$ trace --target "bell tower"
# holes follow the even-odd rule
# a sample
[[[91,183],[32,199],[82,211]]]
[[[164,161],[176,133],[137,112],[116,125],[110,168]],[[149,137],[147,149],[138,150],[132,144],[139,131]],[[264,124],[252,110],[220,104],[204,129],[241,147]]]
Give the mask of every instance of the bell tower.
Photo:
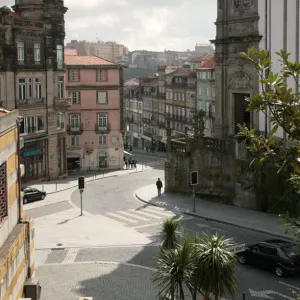
[[[215,85],[216,93],[216,110],[215,131],[216,137],[225,139],[229,136],[235,135],[237,131],[237,124],[245,123],[252,127],[257,128],[258,121],[258,117],[246,111],[247,103],[244,98],[257,94],[259,90],[258,80],[256,72],[253,67],[246,62],[239,54],[239,52],[247,52],[247,49],[254,47],[259,47],[259,43],[262,37],[259,34],[258,22],[259,18],[258,7],[258,0],[218,0],[218,11],[216,23],[216,39],[210,42],[215,43],[216,81]]]

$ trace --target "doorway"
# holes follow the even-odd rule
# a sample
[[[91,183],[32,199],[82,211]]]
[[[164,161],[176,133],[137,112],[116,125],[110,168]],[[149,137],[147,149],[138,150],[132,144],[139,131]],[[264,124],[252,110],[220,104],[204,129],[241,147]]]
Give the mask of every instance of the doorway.
[[[241,94],[237,93],[235,94],[234,95],[234,115],[235,119],[234,123],[235,127],[235,131],[236,135],[239,131],[239,130],[237,126],[239,124],[241,125],[245,123],[248,128],[250,129],[251,123],[251,113],[247,111],[248,103],[246,100],[246,98],[250,96],[249,94]]]

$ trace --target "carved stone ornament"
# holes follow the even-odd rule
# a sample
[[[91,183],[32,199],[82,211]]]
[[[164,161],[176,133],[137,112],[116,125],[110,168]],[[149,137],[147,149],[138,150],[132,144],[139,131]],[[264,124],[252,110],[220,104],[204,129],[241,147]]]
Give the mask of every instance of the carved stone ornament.
[[[236,36],[241,34],[245,35],[251,33],[249,32],[253,31],[253,24],[252,22],[250,23],[242,23],[232,24],[228,25],[228,30],[230,34],[231,35]]]
[[[251,88],[252,86],[251,78],[249,74],[248,74],[242,70],[238,71],[239,72],[234,73],[230,80],[229,86],[231,89],[238,90],[246,90]]]
[[[243,14],[245,10],[249,10],[252,6],[253,4],[253,0],[233,0],[234,8],[239,11],[239,13],[242,15]]]

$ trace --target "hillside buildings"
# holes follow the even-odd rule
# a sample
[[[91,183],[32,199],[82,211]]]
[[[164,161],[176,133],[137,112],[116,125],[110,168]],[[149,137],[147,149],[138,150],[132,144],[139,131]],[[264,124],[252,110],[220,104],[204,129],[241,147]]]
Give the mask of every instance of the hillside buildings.
[[[218,0],[217,34],[215,39],[216,55],[216,132],[217,136],[225,138],[237,132],[237,124],[245,123],[249,126],[258,130],[263,134],[268,134],[272,128],[269,113],[265,114],[258,114],[246,112],[247,104],[245,97],[252,96],[258,93],[259,89],[257,73],[255,69],[237,54],[242,51],[247,52],[247,49],[252,47],[270,50],[271,59],[274,63],[272,68],[272,72],[279,72],[280,66],[275,53],[283,49],[291,53],[290,59],[293,61],[299,61],[299,51],[300,47],[299,34],[299,0],[293,0],[286,1],[278,0],[268,0],[264,1],[254,0],[233,1],[225,0]],[[290,85],[295,92],[298,92],[298,87],[291,80]],[[277,133],[278,136],[285,137],[285,134],[280,128]]]
[[[72,48],[76,49],[78,54],[81,55],[93,55],[101,57],[104,59],[114,62],[128,61],[128,48],[115,42],[104,42],[100,41],[96,42],[92,42],[72,40],[70,43],[67,43],[67,48]]]
[[[24,173],[24,168],[21,166],[19,152],[24,143],[20,140],[19,133],[20,127],[19,127],[21,119],[18,110],[14,110],[10,112],[1,108],[0,111],[0,299],[19,299],[30,295],[24,293],[24,284],[27,279],[32,277],[34,273],[34,251],[33,228],[33,219],[27,219],[23,212],[23,207],[20,189],[21,177]],[[40,289],[36,288],[37,292]]]
[[[4,6],[0,10],[0,98],[1,106],[7,109],[19,109],[19,114],[24,117],[20,127],[20,134],[24,139],[24,147],[21,151],[21,160],[25,167],[24,181],[40,179],[53,179],[66,176],[66,155],[65,151],[66,135],[64,120],[64,115],[70,100],[64,96],[64,57],[63,53],[65,32],[64,23],[64,15],[67,11],[62,0],[16,0],[12,10]]]
[[[123,90],[122,89],[122,69],[119,65],[94,55],[76,55],[75,51],[65,49],[65,62],[67,69],[65,80],[67,93],[71,100],[72,104],[68,109],[66,117],[67,132],[68,136],[67,143],[67,158],[69,170],[79,169],[83,170],[114,169],[118,169],[123,168],[123,153],[124,149],[121,131],[121,119]]]

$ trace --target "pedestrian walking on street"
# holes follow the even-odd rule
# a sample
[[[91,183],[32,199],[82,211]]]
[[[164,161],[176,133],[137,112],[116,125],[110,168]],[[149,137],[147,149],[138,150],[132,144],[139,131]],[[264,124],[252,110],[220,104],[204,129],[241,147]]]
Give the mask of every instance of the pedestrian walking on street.
[[[131,160],[131,169],[133,169],[134,164],[134,160]]]
[[[130,170],[131,164],[131,158],[129,158],[128,163],[128,167]]]
[[[134,167],[136,170],[137,166],[137,162],[138,161],[134,160]]]
[[[159,177],[156,183],[156,185],[158,192],[158,196],[161,196],[161,190],[163,186],[162,182]]]
[[[129,161],[125,160],[125,166],[127,170],[128,168],[128,162]]]

